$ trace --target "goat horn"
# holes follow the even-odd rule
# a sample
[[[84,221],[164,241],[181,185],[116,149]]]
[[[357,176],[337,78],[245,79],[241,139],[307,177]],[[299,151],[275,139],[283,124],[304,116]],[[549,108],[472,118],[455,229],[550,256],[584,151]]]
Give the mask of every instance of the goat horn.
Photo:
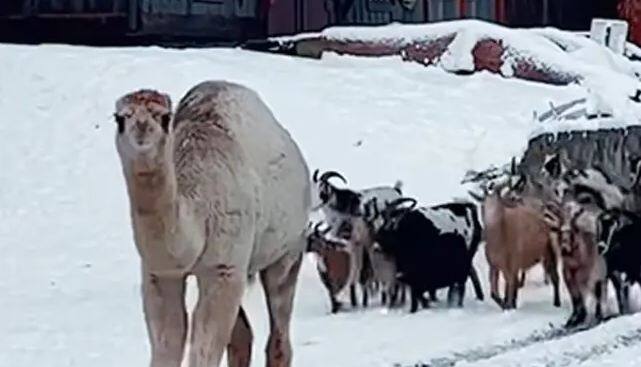
[[[408,209],[413,209],[417,204],[417,200],[413,198],[409,198],[405,197],[406,198],[400,198],[396,199],[391,202],[388,203],[387,208],[390,209],[395,209],[402,204],[408,202],[412,203]]]
[[[484,200],[484,198],[482,196],[475,193],[471,191],[468,191],[468,193],[475,201],[479,202],[483,202]]]
[[[320,227],[322,224],[322,222],[318,222],[314,227],[314,233],[317,237],[321,238],[331,230],[331,227],[329,227],[323,231],[321,233],[320,228]]]
[[[339,178],[341,180],[346,184],[347,184],[347,180],[339,173],[335,171],[327,171],[320,176],[320,181],[327,182],[330,178],[335,177]]]
[[[312,179],[315,184],[316,182],[317,184],[318,180],[319,169],[316,169],[313,173]]]

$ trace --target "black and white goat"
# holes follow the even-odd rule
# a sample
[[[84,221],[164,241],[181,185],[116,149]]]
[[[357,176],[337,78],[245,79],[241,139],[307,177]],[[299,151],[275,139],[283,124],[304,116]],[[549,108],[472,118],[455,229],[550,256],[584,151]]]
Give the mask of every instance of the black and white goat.
[[[409,198],[400,198],[388,204],[383,212],[373,220],[373,226],[376,232],[376,240],[384,251],[395,259],[401,281],[409,285],[411,292],[411,312],[417,312],[419,302],[424,307],[428,307],[429,303],[423,294],[428,291],[448,287],[448,304],[462,306],[467,278],[471,277],[478,300],[483,298],[480,282],[472,264],[472,260],[480,242],[480,224],[474,204],[454,203],[428,208],[415,208],[416,200]],[[410,207],[402,206],[409,201]]]
[[[636,283],[641,283],[641,227],[641,217],[631,212],[615,209],[602,212],[597,219],[597,245],[599,253],[605,257],[608,277],[612,282],[615,289],[620,313],[625,314],[631,313],[629,295],[630,287]]]
[[[335,177],[346,183],[348,182],[342,175],[334,171],[328,171],[320,175],[317,169],[313,175],[313,180],[318,189],[321,209],[327,222],[333,229],[329,235],[349,242],[349,246],[352,252],[358,254],[354,259],[354,266],[356,271],[363,274],[359,280],[363,283],[376,283],[382,286],[382,291],[383,304],[389,299],[390,306],[394,305],[397,296],[400,292],[402,302],[404,290],[395,277],[396,271],[394,262],[386,255],[379,252],[374,246],[374,234],[370,225],[364,220],[363,215],[367,208],[376,208],[381,211],[384,204],[376,204],[401,198],[401,182],[397,181],[394,186],[378,186],[356,191],[346,188],[338,188],[328,180]],[[371,272],[361,272],[361,269],[366,270],[366,262],[372,265]],[[362,288],[364,298],[367,299],[368,286]],[[371,279],[364,279],[369,275]]]
[[[320,206],[326,216],[330,216],[338,214],[357,216],[362,215],[366,204],[375,202],[379,211],[383,210],[385,201],[390,202],[401,197],[402,193],[402,181],[398,180],[393,186],[388,186],[382,185],[356,191],[348,188],[339,188],[332,184],[329,180],[335,177],[347,185],[347,180],[339,173],[335,171],[329,171],[325,172],[319,176],[319,169],[314,171],[312,179],[317,188],[320,201]]]

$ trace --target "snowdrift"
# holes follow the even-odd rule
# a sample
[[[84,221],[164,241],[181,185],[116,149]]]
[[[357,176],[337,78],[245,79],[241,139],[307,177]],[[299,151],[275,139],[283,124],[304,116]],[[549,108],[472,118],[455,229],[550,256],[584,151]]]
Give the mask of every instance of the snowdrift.
[[[581,34],[562,31],[552,28],[514,29],[478,20],[455,20],[439,23],[415,25],[398,23],[382,26],[332,27],[318,33],[276,38],[271,40],[277,44],[272,49],[292,54],[319,57],[327,51],[350,55],[365,56],[379,56],[400,55],[403,60],[415,62],[425,65],[435,65],[454,73],[470,73],[486,70],[504,76],[561,85],[583,81],[596,75],[606,78],[624,80],[628,77],[637,79],[641,67],[624,56],[617,55]],[[635,55],[638,50],[630,45],[628,54]]]

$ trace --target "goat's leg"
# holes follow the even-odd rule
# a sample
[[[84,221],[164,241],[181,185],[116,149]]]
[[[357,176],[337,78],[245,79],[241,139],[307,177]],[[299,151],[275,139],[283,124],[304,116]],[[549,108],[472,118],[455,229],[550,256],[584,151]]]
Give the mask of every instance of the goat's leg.
[[[622,281],[620,273],[616,272],[612,272],[608,278],[612,281],[615,291],[620,314],[625,315],[628,311],[627,307],[627,303],[624,298],[622,287]]]
[[[626,313],[630,313],[630,300],[629,296],[630,288],[632,284],[626,279],[626,280],[622,281],[622,293],[623,299],[625,306]]]
[[[464,280],[458,284],[458,307],[463,307],[463,305],[466,289],[466,281]]]
[[[356,288],[355,284],[350,284],[349,288],[350,302],[353,308],[355,308],[357,305],[357,301]]]
[[[498,290],[499,272],[498,268],[491,265],[489,267],[489,279],[491,291],[491,298],[497,303],[499,307],[504,308],[504,302],[501,297]]]
[[[455,305],[458,307],[462,307],[463,303],[464,296],[465,290],[465,281],[455,283],[449,287],[448,292],[448,307],[451,307]]]
[[[517,302],[518,288],[518,272],[515,272],[511,274],[506,274],[505,281],[505,297],[506,297],[504,309],[508,310],[511,309],[516,309]]]
[[[595,308],[595,322],[599,322],[603,319],[603,315],[604,297],[606,289],[604,289],[604,283],[606,282],[601,281],[597,281],[594,286]]]
[[[456,294],[456,287],[454,284],[449,287],[448,286],[447,301],[448,307],[452,307],[453,303],[454,305]]]
[[[381,291],[381,303],[383,306],[387,305],[388,289],[389,288],[384,286]],[[390,302],[391,304],[391,299]]]
[[[246,269],[231,264],[219,264],[206,271],[201,271],[196,274],[198,282],[199,297],[194,311],[191,338],[191,345],[189,363],[189,367],[204,367],[219,366],[226,346],[231,342],[232,333],[239,312],[241,300],[245,287],[247,276]]]
[[[287,367],[291,366],[292,358],[292,348],[290,338],[290,326],[292,315],[296,284],[302,261],[302,254],[287,255],[277,262],[264,269],[260,274],[266,298],[270,319],[270,333],[266,350],[267,358],[267,367]]]
[[[429,298],[425,297],[424,294],[426,292],[422,291],[419,295],[419,300],[422,308],[426,309],[430,307],[430,302]]]
[[[554,282],[554,281],[552,278],[552,273],[548,272],[545,268],[545,264],[543,264],[544,268],[544,283],[545,285],[549,285],[551,281]],[[556,257],[555,259],[555,264],[556,262]],[[558,273],[557,275],[557,280],[558,278]]]
[[[520,275],[518,283],[518,288],[520,288],[524,287],[525,282],[526,278],[526,270],[522,270],[520,273]]]
[[[428,292],[429,296],[431,301],[436,302],[438,302],[437,291],[436,289],[430,289]]]
[[[228,346],[227,351],[228,367],[249,367],[250,365],[253,340],[253,335],[250,324],[244,310],[241,306],[232,332],[230,344]]]
[[[547,256],[543,260],[544,272],[546,276],[550,278],[553,286],[553,304],[556,308],[561,306],[559,289],[559,277],[557,264],[557,260],[553,249],[549,248]]]
[[[336,298],[334,294],[331,294],[330,296],[331,308],[331,313],[333,314],[338,312],[341,308],[341,304]]]
[[[405,284],[401,283],[400,286],[400,301],[401,305],[405,305],[406,301],[407,286]]]
[[[477,299],[481,301],[485,300],[484,299],[484,296],[482,288],[478,274],[473,264],[470,268],[469,277],[472,283],[475,293]]]
[[[187,315],[184,302],[185,282],[185,277],[171,278],[161,278],[143,271],[142,280],[142,294],[145,318],[151,346],[151,367],[179,367],[183,356],[187,331]]]
[[[368,285],[367,283],[363,283],[362,285],[361,283],[362,297],[362,305],[364,308],[368,307],[369,298]]]
[[[410,311],[411,313],[415,313],[418,309],[419,300],[422,304],[424,298],[422,292],[418,290],[414,287],[410,287],[411,297],[411,304]]]
[[[565,327],[569,328],[574,327],[585,321],[587,314],[584,301],[581,290],[576,282],[576,280],[572,271],[564,268],[563,274],[565,283],[571,298],[572,308],[572,313],[566,322]]]

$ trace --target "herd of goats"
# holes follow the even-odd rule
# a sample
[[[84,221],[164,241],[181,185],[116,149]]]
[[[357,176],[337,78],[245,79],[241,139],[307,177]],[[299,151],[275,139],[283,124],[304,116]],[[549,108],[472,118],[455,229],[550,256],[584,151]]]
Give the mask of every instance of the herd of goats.
[[[316,254],[319,275],[329,295],[332,314],[344,307],[337,297],[348,291],[352,308],[358,305],[356,290],[360,289],[363,306],[367,306],[371,292],[380,292],[382,305],[393,307],[404,304],[406,288],[410,290],[411,312],[416,312],[419,306],[427,308],[439,289],[448,288],[447,305],[462,307],[466,281],[470,277],[477,299],[483,300],[484,296],[473,260],[481,242],[485,242],[485,254],[489,266],[490,296],[503,309],[516,309],[518,290],[523,286],[526,271],[537,264],[543,264],[546,284],[552,283],[554,306],[560,307],[558,264],[561,264],[563,279],[571,298],[572,312],[565,327],[594,324],[603,319],[609,280],[615,288],[620,315],[631,312],[630,291],[632,285],[641,281],[641,216],[625,208],[631,194],[613,185],[599,168],[568,169],[567,158],[560,152],[547,155],[540,170],[546,182],[537,184],[542,195],[530,195],[533,183],[514,169],[514,160],[510,169],[468,173],[461,183],[476,183],[476,190],[470,190],[471,200],[458,200],[435,206],[420,206],[414,198],[404,197],[400,181],[393,186],[381,186],[360,190],[339,187],[333,180],[347,181],[339,172],[313,173],[313,182],[317,188],[323,220],[308,226],[308,251]],[[498,286],[500,273],[505,280],[505,294],[501,297]],[[639,165],[637,161],[632,180],[639,187]]]

